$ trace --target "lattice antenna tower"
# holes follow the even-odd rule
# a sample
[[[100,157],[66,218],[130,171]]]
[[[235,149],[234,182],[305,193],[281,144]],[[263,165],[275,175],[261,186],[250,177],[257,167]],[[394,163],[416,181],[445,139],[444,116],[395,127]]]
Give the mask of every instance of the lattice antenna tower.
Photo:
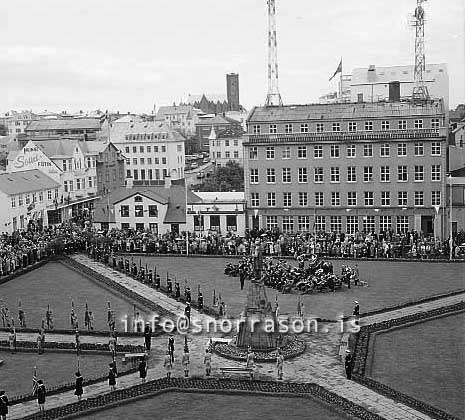
[[[414,84],[412,96],[414,101],[428,100],[429,96],[428,90],[423,78],[423,76],[426,70],[425,65],[424,33],[425,15],[423,4],[426,0],[417,0],[417,5],[412,23],[412,25],[415,29],[416,33],[415,38],[415,54],[414,77]]]
[[[266,106],[282,106],[283,104],[278,86],[278,71],[277,48],[276,25],[276,17],[275,0],[267,0],[268,8],[268,91],[266,99]]]

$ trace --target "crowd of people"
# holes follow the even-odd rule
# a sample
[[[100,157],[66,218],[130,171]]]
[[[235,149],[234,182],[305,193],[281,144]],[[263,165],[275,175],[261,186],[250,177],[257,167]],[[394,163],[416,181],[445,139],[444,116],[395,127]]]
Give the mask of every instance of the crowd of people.
[[[10,274],[19,268],[23,268],[53,254],[87,249],[91,245],[107,248],[114,252],[131,253],[176,254],[233,255],[251,255],[254,244],[258,238],[264,247],[264,255],[279,257],[312,254],[323,257],[350,258],[415,258],[426,259],[439,258],[448,259],[450,254],[449,241],[434,240],[414,231],[397,234],[391,230],[377,234],[357,232],[352,235],[341,233],[310,233],[288,234],[277,231],[253,230],[249,231],[242,237],[231,232],[224,235],[214,232],[206,234],[189,233],[186,240],[186,232],[178,234],[172,232],[158,235],[148,231],[113,229],[108,232],[94,230],[70,223],[34,230],[16,231],[12,234],[3,233],[0,237],[0,277]],[[452,258],[465,258],[465,232],[460,232],[454,237]]]
[[[349,258],[420,258],[424,259],[437,258],[449,258],[449,240],[443,241],[435,240],[415,231],[398,234],[391,230],[377,234],[373,232],[369,233],[357,232],[351,235],[343,233],[307,233],[289,234],[276,231],[255,230],[247,231],[243,237],[229,231],[225,236],[213,231],[207,234],[189,233],[187,240],[184,232],[180,234],[168,233],[158,235],[148,231],[121,230],[112,229],[102,242],[110,245],[115,252],[133,252],[163,254],[186,254],[186,244],[190,254],[220,255],[250,255],[257,237],[264,244],[264,255],[277,256],[295,256],[303,254],[313,254],[326,257]],[[453,258],[465,257],[465,245],[460,247],[465,241],[465,235],[460,232],[455,238],[453,249]]]

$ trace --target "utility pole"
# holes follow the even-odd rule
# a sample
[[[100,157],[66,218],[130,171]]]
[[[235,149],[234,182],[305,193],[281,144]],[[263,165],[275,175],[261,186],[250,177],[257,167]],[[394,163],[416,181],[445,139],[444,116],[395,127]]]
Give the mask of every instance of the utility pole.
[[[268,91],[266,99],[266,106],[282,106],[283,104],[278,86],[278,70],[277,47],[275,5],[275,0],[268,0],[268,77]]]

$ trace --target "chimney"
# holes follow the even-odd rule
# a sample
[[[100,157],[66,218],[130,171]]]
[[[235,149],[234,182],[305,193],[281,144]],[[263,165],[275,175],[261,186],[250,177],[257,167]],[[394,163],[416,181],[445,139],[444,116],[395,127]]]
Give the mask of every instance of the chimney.
[[[389,101],[392,102],[399,102],[400,100],[400,82],[398,81],[393,81],[389,82]]]
[[[126,188],[131,189],[133,188],[133,178],[126,178]]]
[[[170,175],[166,175],[164,179],[164,186],[166,189],[170,189],[171,187],[171,179]]]

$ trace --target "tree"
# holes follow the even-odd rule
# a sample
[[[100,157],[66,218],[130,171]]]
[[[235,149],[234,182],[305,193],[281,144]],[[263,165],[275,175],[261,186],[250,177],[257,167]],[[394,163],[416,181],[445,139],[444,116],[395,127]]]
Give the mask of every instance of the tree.
[[[236,162],[232,161],[228,161],[225,166],[217,167],[210,178],[209,178],[202,184],[194,187],[195,190],[197,188],[201,191],[244,191],[244,169]]]

